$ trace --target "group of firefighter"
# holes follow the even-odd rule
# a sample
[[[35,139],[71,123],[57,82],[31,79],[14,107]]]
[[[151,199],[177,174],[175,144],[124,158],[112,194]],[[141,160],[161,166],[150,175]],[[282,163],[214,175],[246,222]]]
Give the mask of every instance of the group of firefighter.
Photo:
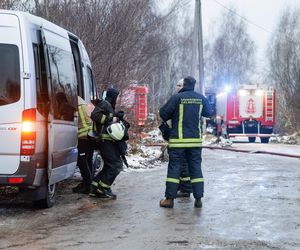
[[[167,103],[160,108],[159,112],[162,122],[159,128],[161,131],[164,139],[168,141],[168,149],[169,159],[166,184],[165,198],[160,201],[160,206],[166,208],[173,208],[174,204],[174,199],[181,197],[189,197],[192,192],[195,199],[194,206],[201,209],[204,189],[204,181],[201,168],[202,155],[202,117],[211,117],[211,109],[207,100],[204,96],[194,91],[196,80],[192,77],[188,76],[181,80],[177,84],[177,93],[171,96]],[[106,92],[106,96],[99,100],[95,101],[94,106],[87,104],[79,97],[79,105],[78,110],[79,114],[78,135],[78,164],[82,177],[82,182],[73,188],[73,192],[88,194],[92,197],[107,199],[116,199],[117,195],[112,192],[111,187],[116,178],[122,170],[127,148],[126,142],[129,138],[128,135],[129,123],[124,120],[124,112],[120,111],[116,112],[115,107],[119,93],[115,88],[108,88]],[[103,167],[99,173],[95,176],[95,171],[93,161],[93,154],[94,150],[99,150],[103,161]]]

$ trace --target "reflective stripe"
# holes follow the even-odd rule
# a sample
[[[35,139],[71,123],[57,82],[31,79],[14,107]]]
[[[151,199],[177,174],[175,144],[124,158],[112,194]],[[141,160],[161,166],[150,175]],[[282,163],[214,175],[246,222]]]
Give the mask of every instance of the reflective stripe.
[[[98,183],[96,181],[92,181],[91,185],[96,186],[94,187],[98,187]]]
[[[193,138],[175,139],[174,138],[169,140],[168,147],[173,148],[179,148],[181,147],[186,148],[197,147],[201,147],[202,145],[202,139],[200,138]]]
[[[83,132],[78,133],[78,138],[84,137],[87,136],[87,132],[83,131]]]
[[[178,136],[179,138],[183,138],[183,134],[182,130],[183,120],[184,106],[185,105],[181,104],[179,106],[179,114],[178,129]]]
[[[106,115],[102,114],[101,121],[100,119],[100,124],[104,124],[105,123]]]
[[[195,183],[204,182],[204,178],[194,178],[196,179],[191,179],[191,183]]]
[[[201,115],[203,106],[204,105],[200,104],[199,111],[199,126],[198,124],[199,132],[199,137],[201,138],[202,137],[202,133],[201,120]]]
[[[202,143],[181,143],[175,144],[176,143],[172,144],[168,144],[168,147],[171,148],[187,148],[198,147],[202,147]]]
[[[78,134],[78,138],[86,136],[88,131],[91,130],[92,130],[92,126],[88,126],[90,127],[86,127],[79,129]]]
[[[100,137],[101,139],[108,140],[114,140],[107,134],[102,134]]]
[[[99,185],[105,188],[110,188],[110,185],[108,185],[104,183],[100,180],[98,183]]]
[[[88,131],[93,128],[91,127],[93,126],[88,126],[90,127],[86,127],[79,129],[79,133]]]
[[[171,138],[170,140],[169,138],[169,143],[181,143],[179,142],[186,143],[193,143],[197,142],[200,143],[202,142],[202,138],[183,138],[179,139]]]
[[[189,177],[180,177],[180,181],[190,181],[192,179]]]
[[[179,179],[171,178],[167,178],[166,181],[167,182],[175,183],[179,184]]]

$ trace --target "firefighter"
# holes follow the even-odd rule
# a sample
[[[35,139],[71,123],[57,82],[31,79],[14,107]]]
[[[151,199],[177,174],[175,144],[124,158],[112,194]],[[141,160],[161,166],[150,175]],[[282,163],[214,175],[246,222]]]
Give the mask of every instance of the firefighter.
[[[186,161],[184,161],[184,163],[181,167],[181,172],[179,180],[180,180],[178,190],[176,197],[178,198],[185,197],[190,197],[190,193],[192,193],[192,188],[190,180],[190,174],[189,176],[188,166]],[[179,93],[182,89],[183,87],[184,79],[181,79],[176,85],[177,92]]]
[[[117,139],[121,138],[124,134],[124,128],[120,125],[115,125],[110,127],[111,135],[108,134],[108,127],[112,124],[118,122],[119,118],[117,117],[125,114],[121,111],[115,114],[115,106],[119,92],[113,88],[108,88],[106,94],[105,100],[99,100],[94,109],[91,115],[92,120],[95,122],[96,126],[97,133],[99,137],[99,143],[100,153],[104,164],[102,169],[95,177],[92,182],[90,196],[93,197],[103,198],[116,199],[117,196],[112,192],[111,187],[114,181],[121,171],[123,166],[119,145],[113,138]]]
[[[187,162],[184,159],[184,163],[181,167],[178,190],[176,198],[189,197],[190,197],[190,193],[192,193],[192,187],[191,185]],[[163,136],[163,137],[167,142],[169,139],[170,134],[170,129],[172,126],[172,122],[173,121],[169,120],[167,122],[163,122],[159,127]],[[182,79],[176,84],[176,88],[178,94],[179,93],[183,87],[183,79]]]
[[[202,142],[201,119],[202,116],[207,117],[211,117],[211,110],[207,99],[202,95],[194,91],[195,82],[197,81],[191,76],[184,78],[182,91],[172,96],[160,110],[160,116],[165,122],[171,119],[172,123],[172,127],[170,131],[170,138],[168,144],[169,161],[166,185],[165,199],[160,201],[160,207],[173,208],[180,180],[180,171],[185,159],[187,161],[195,201],[194,206],[198,208],[202,207],[201,197],[203,197],[204,185],[201,167],[201,150]]]
[[[78,111],[79,115],[78,124],[78,162],[77,162],[82,178],[82,182],[71,190],[75,193],[80,193],[89,194],[92,181],[95,169],[94,169],[92,157],[93,158],[94,147],[96,147],[95,143],[91,140],[89,140],[87,134],[92,128],[92,121],[90,117],[91,112],[94,107],[92,104],[88,105],[82,98],[78,96]]]

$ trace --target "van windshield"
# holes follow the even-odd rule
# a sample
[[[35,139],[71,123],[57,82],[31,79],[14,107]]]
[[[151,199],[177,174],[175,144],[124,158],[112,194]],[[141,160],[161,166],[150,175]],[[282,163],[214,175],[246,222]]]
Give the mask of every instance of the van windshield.
[[[19,54],[17,45],[7,44],[0,44],[0,106],[10,104],[16,102],[20,99],[20,75]]]

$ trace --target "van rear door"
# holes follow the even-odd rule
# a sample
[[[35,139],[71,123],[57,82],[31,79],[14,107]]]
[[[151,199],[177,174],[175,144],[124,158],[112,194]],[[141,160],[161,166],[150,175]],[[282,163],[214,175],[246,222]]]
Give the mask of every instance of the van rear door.
[[[0,13],[0,95],[0,174],[8,175],[13,174],[17,171],[20,163],[20,150],[21,132],[22,112],[24,108],[23,91],[21,78],[22,64],[22,52],[19,20],[16,15],[4,13]]]
[[[62,30],[53,33],[52,31],[42,28],[41,34],[42,36],[48,82],[48,89],[50,100],[50,110],[48,120],[48,169],[49,183],[50,185],[67,178],[73,175],[77,162],[77,111],[78,107],[77,88],[77,81],[73,57],[71,48],[67,33]]]

